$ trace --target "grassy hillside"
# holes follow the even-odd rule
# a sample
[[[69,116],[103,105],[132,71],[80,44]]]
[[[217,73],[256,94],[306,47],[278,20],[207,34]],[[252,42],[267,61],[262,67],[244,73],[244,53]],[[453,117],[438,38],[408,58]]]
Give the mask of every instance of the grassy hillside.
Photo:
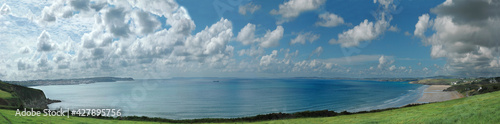
[[[496,123],[500,122],[500,91],[489,93],[480,95],[437,103],[428,104],[419,106],[397,109],[375,113],[357,114],[323,118],[305,118],[285,120],[280,120],[257,122],[258,123]]]
[[[453,82],[459,81],[459,79],[422,79],[424,80],[413,81],[409,83],[413,84],[417,84],[432,85],[451,85],[452,81]]]
[[[495,123],[500,122],[500,98],[500,91],[489,93],[454,100],[411,107],[390,110],[381,112],[360,114],[346,115],[330,117],[312,118],[304,118],[268,121],[254,122],[255,123]],[[139,122],[135,121],[113,120],[96,119],[92,118],[72,117],[69,118],[65,117],[23,117],[15,116],[15,110],[0,110],[0,114],[4,117],[0,117],[0,123],[67,123],[69,122],[76,123],[154,123],[152,122]]]
[[[4,99],[6,98],[10,98],[13,96],[11,94],[5,91],[1,90],[0,91],[0,98]]]

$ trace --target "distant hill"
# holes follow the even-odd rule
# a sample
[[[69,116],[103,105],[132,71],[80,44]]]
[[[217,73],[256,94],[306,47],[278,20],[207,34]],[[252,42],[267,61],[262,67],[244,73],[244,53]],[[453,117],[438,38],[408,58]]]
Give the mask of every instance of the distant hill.
[[[126,81],[132,81],[135,79],[131,78],[127,78],[111,77],[95,77],[91,78],[87,78],[67,79],[60,79],[42,80],[38,80],[18,81],[4,81],[7,83],[19,85],[24,86],[32,86],[51,85],[67,85],[84,84],[88,84],[98,82],[107,82]]]

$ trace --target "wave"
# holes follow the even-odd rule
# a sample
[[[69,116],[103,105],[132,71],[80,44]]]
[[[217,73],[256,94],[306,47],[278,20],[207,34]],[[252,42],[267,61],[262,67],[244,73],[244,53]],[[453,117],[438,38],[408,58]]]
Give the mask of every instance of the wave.
[[[407,93],[403,94],[400,96],[392,99],[386,100],[382,102],[370,105],[361,105],[365,107],[357,108],[352,108],[347,110],[347,111],[352,112],[366,111],[380,109],[391,108],[395,107],[399,107],[413,103],[417,103],[417,100],[422,97],[423,94],[425,89],[429,87],[428,85],[423,85],[414,90],[408,90]]]

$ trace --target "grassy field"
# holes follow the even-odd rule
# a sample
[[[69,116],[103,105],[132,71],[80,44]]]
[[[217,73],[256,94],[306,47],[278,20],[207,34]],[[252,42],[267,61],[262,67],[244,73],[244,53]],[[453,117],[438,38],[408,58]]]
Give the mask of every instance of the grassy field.
[[[375,113],[357,114],[323,118],[305,118],[285,120],[280,120],[257,122],[258,123],[500,123],[500,93],[498,90],[497,92],[489,93],[465,98],[436,103],[429,104],[418,106],[398,109]]]
[[[460,99],[452,100],[438,103],[434,103],[417,106],[372,113],[345,115],[332,117],[312,118],[304,118],[281,120],[254,122],[255,123],[496,123],[500,122],[500,92],[493,92]],[[0,109],[0,123],[81,123],[153,123],[151,122],[125,121],[121,120],[109,120],[89,118],[73,117],[68,118],[66,117],[23,117],[15,116],[15,110],[4,110]]]
[[[422,80],[409,82],[411,83],[418,84],[433,85],[451,85],[451,82],[459,81],[459,79],[424,79]]]
[[[13,96],[11,94],[5,91],[1,90],[0,91],[0,98],[5,98],[3,99],[7,98],[11,98]]]

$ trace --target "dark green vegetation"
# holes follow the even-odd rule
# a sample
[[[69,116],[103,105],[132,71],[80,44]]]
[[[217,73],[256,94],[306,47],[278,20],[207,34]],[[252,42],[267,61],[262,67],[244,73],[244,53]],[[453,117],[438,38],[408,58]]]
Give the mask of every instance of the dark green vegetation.
[[[500,77],[497,77],[493,78],[489,78],[477,79],[467,83],[457,84],[459,85],[454,85],[445,90],[447,91],[451,91],[455,90],[461,93],[466,96],[470,96],[475,95],[487,93],[491,92],[498,91],[500,90]]]
[[[50,85],[69,85],[82,84],[86,84],[98,82],[107,82],[126,81],[132,81],[135,79],[131,78],[127,78],[109,77],[95,77],[91,78],[87,78],[71,79],[63,79],[43,80],[38,80],[18,81],[6,81],[6,83],[14,84],[24,86],[31,86]]]
[[[48,104],[55,101],[47,99],[44,94],[43,91],[36,89],[29,88],[22,86],[4,83],[5,82],[0,81],[0,95],[3,97],[0,97],[0,107],[3,108],[24,108],[24,107],[28,108],[43,109],[48,108],[47,105]]]

